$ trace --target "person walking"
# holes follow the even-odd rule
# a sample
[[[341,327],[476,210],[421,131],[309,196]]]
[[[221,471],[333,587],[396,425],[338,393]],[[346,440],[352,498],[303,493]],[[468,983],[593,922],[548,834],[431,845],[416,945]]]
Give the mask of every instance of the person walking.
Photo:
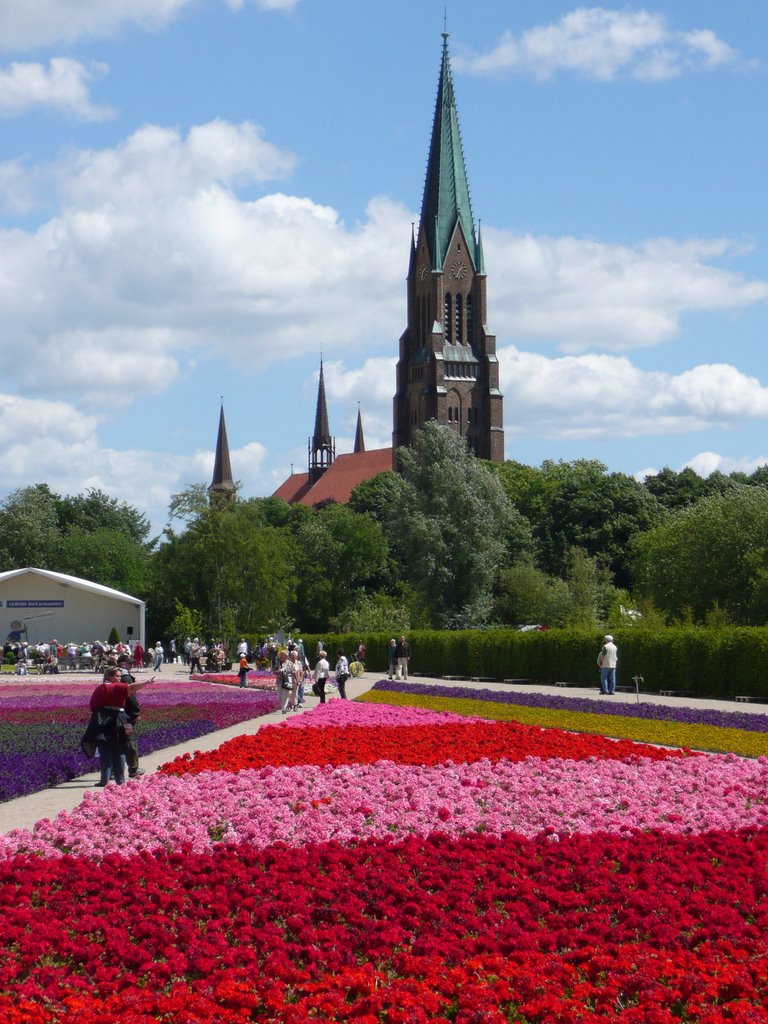
[[[280,706],[282,714],[286,714],[290,709],[293,686],[293,677],[295,660],[292,662],[287,651],[279,651],[278,658],[278,666],[276,672],[276,683]]]
[[[247,688],[247,675],[249,669],[247,655],[244,653],[240,655],[239,666],[239,684],[240,688]]]
[[[396,650],[397,646],[397,642],[395,638],[392,638],[388,648],[388,679],[392,680],[394,676],[397,662]]]
[[[202,650],[201,646],[197,637],[195,637],[192,642],[190,648],[190,676],[196,672],[202,674],[202,670],[200,661]]]
[[[411,654],[410,644],[402,634],[396,646],[397,673],[396,677],[398,680],[402,679],[407,680],[408,676],[408,664]]]
[[[345,690],[346,682],[350,677],[349,666],[347,657],[342,649],[337,649],[337,661],[335,669],[335,677],[341,699],[347,699]]]
[[[617,647],[614,642],[612,635],[605,635],[603,645],[598,655],[597,664],[600,670],[600,694],[605,695],[614,695],[616,687],[616,677],[618,657]]]
[[[164,650],[160,641],[158,641],[154,647],[153,656],[153,665],[154,671],[162,671],[162,667],[164,656]]]
[[[140,715],[140,705],[134,692],[129,692],[124,709],[130,729],[126,730],[125,755],[129,778],[135,778],[144,775],[144,770],[139,767],[139,760],[137,744],[137,728]],[[117,664],[121,671],[120,681],[129,686],[137,681],[130,671],[131,657],[124,654],[118,657]]]
[[[315,665],[314,676],[318,696],[322,705],[326,702],[325,685],[330,673],[330,667],[327,658],[327,652],[321,648],[318,653],[318,660]]]

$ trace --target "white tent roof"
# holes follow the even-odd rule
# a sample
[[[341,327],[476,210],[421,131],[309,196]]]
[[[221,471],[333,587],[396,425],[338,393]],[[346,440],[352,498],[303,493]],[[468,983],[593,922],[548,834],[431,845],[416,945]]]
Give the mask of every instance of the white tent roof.
[[[89,592],[105,597],[122,600],[142,607],[146,603],[135,597],[93,582],[53,571],[28,567],[0,572],[0,584],[14,577],[26,574],[37,575],[51,580],[60,584]]]

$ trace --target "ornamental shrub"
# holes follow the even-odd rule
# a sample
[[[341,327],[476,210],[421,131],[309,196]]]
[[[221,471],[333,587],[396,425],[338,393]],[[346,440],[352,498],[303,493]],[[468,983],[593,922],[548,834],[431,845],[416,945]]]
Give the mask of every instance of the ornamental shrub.
[[[632,687],[633,675],[643,676],[642,690],[648,691],[671,690],[687,692],[695,696],[729,698],[740,694],[768,700],[768,627],[686,626],[647,628],[632,627],[615,633],[619,654],[618,684]],[[436,630],[414,630],[407,634],[412,650],[410,670],[415,674],[439,677],[448,675],[488,677],[501,680],[515,678],[545,683],[566,682],[587,686],[598,685],[597,655],[603,640],[602,632],[579,627],[525,633],[508,629],[442,631]],[[349,655],[362,640],[366,645],[366,668],[372,672],[386,672],[390,634],[324,634],[322,638],[332,666],[339,646]],[[305,647],[312,662],[317,636],[304,634]]]

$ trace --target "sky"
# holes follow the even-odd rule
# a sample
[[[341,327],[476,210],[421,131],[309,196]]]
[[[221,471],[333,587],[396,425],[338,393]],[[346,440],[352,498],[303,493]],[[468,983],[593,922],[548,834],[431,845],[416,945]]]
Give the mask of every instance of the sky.
[[[488,286],[488,326],[497,338],[504,401],[506,457],[526,463],[589,458],[639,478],[663,468],[750,472],[768,460],[768,147],[764,117],[768,67],[768,5],[752,0],[688,0],[592,7],[551,0],[388,0],[59,0],[0,0],[0,496],[42,482],[63,495],[97,488],[144,511],[158,534],[166,523],[169,497],[194,483],[210,483],[220,404],[224,404],[233,472],[244,496],[270,495],[290,472],[305,470],[322,351],[331,426],[339,454],[352,449],[359,402],[368,449],[390,445],[398,340],[406,324],[406,283],[412,222],[418,221],[445,26],[475,217],[482,226]]]

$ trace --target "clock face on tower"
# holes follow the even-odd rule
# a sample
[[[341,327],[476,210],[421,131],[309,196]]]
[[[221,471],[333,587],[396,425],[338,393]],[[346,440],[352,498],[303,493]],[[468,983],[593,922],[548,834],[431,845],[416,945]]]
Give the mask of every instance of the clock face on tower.
[[[451,274],[457,281],[462,279],[465,277],[467,270],[466,264],[461,260],[456,260],[451,267]]]
[[[428,268],[426,264],[422,264],[419,269],[419,276],[422,281],[426,279],[428,272]]]

